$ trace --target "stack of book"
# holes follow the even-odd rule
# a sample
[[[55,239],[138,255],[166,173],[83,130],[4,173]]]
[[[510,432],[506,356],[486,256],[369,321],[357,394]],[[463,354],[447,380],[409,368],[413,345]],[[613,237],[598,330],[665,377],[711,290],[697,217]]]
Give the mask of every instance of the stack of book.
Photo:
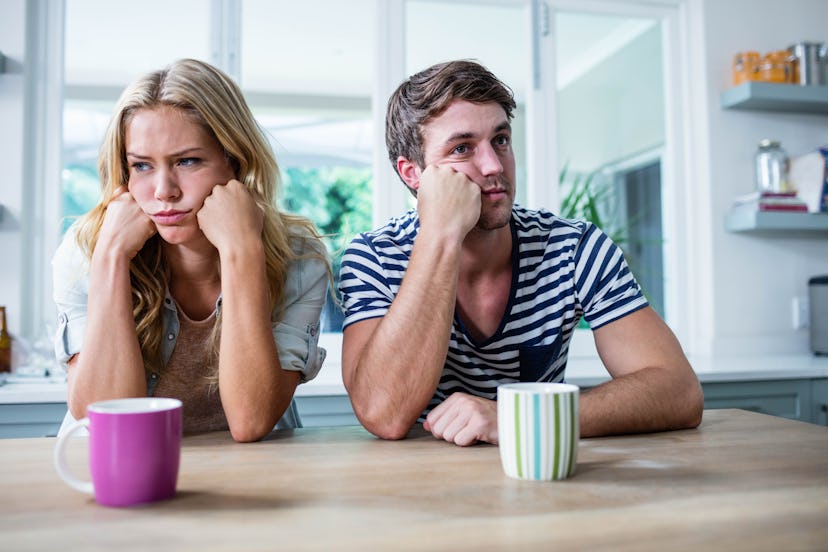
[[[797,196],[797,191],[783,192],[758,191],[735,198],[732,207],[733,210],[765,211],[808,212],[808,207],[807,203]]]

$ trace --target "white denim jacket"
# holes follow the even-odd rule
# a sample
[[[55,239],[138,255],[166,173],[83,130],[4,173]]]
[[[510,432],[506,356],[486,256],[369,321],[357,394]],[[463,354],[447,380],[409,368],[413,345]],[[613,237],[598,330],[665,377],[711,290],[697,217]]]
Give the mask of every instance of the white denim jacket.
[[[320,315],[325,302],[328,287],[328,273],[325,263],[317,258],[299,259],[289,266],[285,287],[282,318],[272,329],[282,369],[301,372],[300,384],[309,381],[318,374],[326,355],[325,349],[318,346]],[[53,297],[58,309],[58,327],[55,338],[55,353],[58,361],[65,365],[81,349],[87,318],[87,309],[89,260],[76,242],[74,225],[66,233],[53,258]],[[165,365],[169,360],[177,340],[179,329],[178,315],[175,303],[167,289],[163,315],[163,330],[166,338],[162,341],[162,359]],[[294,401],[278,422],[275,429],[302,427]],[[147,394],[152,395],[157,383],[157,375],[147,375]],[[297,254],[302,255],[311,251],[304,240],[296,239]],[[72,418],[68,412],[60,431]],[[217,313],[221,306],[221,296],[216,304]]]

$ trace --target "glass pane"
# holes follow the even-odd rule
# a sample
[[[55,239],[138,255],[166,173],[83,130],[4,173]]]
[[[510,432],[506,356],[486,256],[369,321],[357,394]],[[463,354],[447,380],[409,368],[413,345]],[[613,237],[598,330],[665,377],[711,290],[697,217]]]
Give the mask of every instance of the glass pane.
[[[518,106],[513,121],[513,144],[516,162],[516,202],[521,204],[526,195],[526,148],[525,100],[527,87],[531,82],[531,52],[528,5],[495,5],[478,2],[469,2],[426,0],[409,0],[406,4],[406,76],[410,75],[437,63],[454,59],[474,59],[485,66],[514,91]],[[427,32],[427,40],[423,39],[423,33]]]
[[[372,221],[373,133],[371,118],[371,96],[374,74],[374,0],[317,0],[301,2],[290,0],[244,0],[242,7],[242,41],[241,74],[242,86],[256,116],[270,137],[282,174],[281,204],[286,210],[309,217],[325,235],[337,276],[343,249],[358,232],[370,230]],[[342,314],[330,300],[323,314],[323,332],[341,331]]]
[[[66,0],[65,75],[67,85],[105,85],[122,87],[146,72],[160,68],[178,58],[191,57],[210,61],[210,24],[211,0],[143,0],[139,3],[125,3],[108,0]]]
[[[660,159],[665,143],[661,28],[658,20],[580,13],[559,12],[555,14],[557,100],[559,157],[562,165],[561,213],[565,216],[588,219],[599,226],[622,247],[632,269],[653,307],[663,315],[664,277],[662,250],[664,243],[661,221],[661,182]]]

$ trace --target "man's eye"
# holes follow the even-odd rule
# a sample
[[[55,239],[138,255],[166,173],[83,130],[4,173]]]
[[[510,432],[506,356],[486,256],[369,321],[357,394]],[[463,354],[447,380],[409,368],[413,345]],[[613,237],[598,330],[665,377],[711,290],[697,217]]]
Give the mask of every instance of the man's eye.
[[[459,154],[464,154],[468,152],[469,150],[468,146],[462,144],[457,146],[452,150],[452,153]]]
[[[495,145],[502,146],[506,146],[510,144],[510,137],[507,135],[500,135],[495,138],[494,143],[495,141]]]

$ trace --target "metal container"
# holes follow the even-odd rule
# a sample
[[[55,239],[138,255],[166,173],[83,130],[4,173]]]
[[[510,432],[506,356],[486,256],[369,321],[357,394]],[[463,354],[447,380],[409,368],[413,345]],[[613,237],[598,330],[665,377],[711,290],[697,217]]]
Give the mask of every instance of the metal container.
[[[819,85],[826,84],[825,53],[824,43],[816,42],[801,41],[789,46],[787,50],[791,53],[794,66],[794,75],[798,75],[798,79],[794,81],[795,84],[806,85]]]
[[[780,193],[789,191],[790,187],[789,178],[789,157],[778,141],[764,139],[759,144],[755,157],[755,172],[757,191],[762,192]]]
[[[810,339],[811,349],[814,354],[821,355],[828,355],[828,275],[809,278]]]

